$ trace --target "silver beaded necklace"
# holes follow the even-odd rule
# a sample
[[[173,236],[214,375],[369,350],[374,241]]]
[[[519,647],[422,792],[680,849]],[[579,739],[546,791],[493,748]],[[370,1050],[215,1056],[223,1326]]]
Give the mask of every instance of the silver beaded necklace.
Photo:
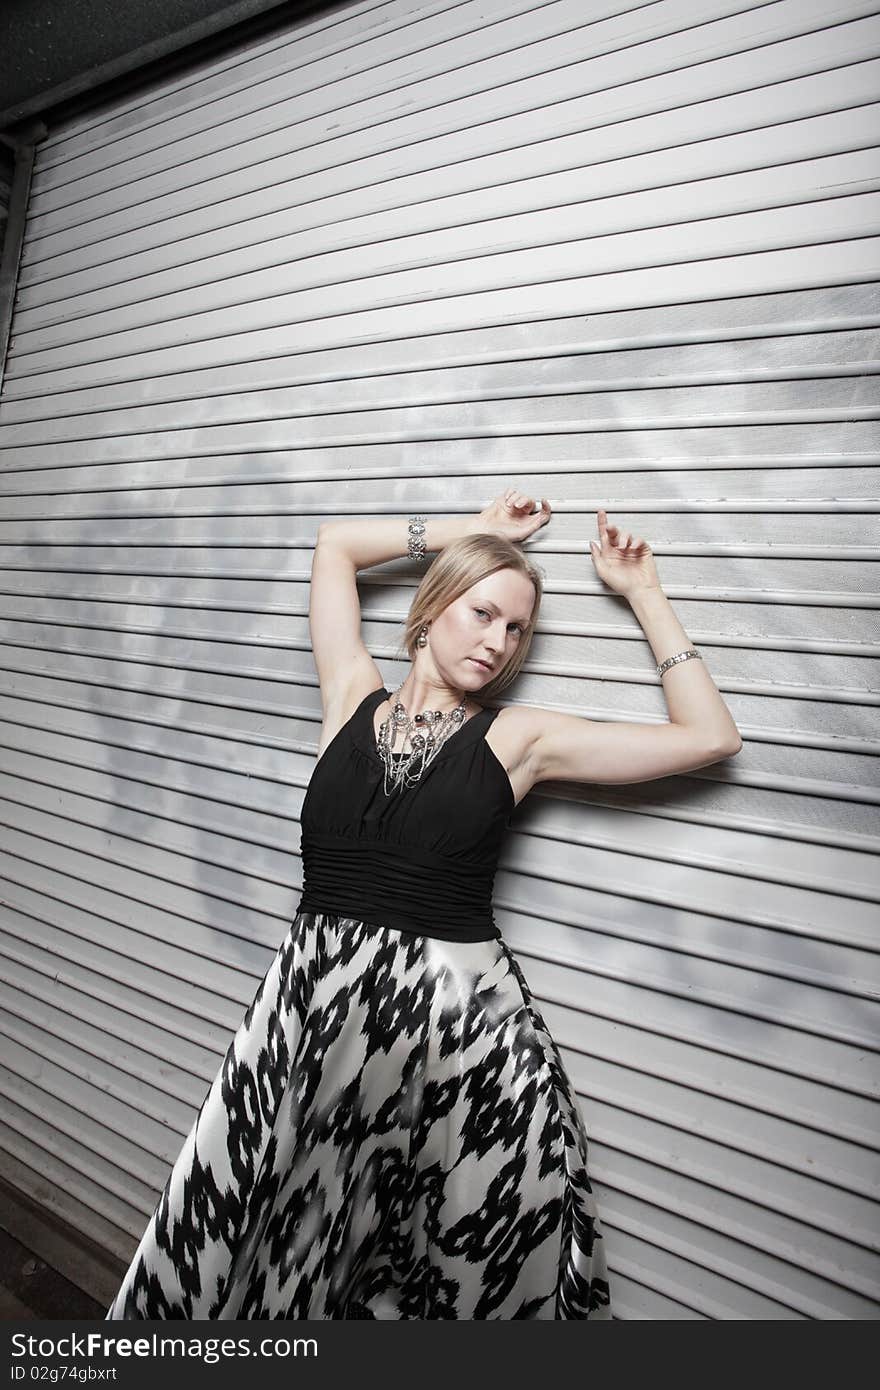
[[[391,714],[381,723],[377,741],[377,749],[384,765],[383,790],[388,796],[396,789],[403,789],[417,783],[425,769],[431,763],[447,740],[461,725],[465,718],[465,700],[463,695],[458,705],[450,711],[426,710],[410,718],[399,698],[402,687],[398,687],[393,700]],[[410,735],[410,750],[395,759],[394,748],[399,730],[403,730],[402,745]]]

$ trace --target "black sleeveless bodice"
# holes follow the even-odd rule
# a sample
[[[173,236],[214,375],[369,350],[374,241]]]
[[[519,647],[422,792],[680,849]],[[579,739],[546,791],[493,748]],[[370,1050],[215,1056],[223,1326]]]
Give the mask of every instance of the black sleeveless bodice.
[[[391,693],[384,686],[368,694],[323,752],[312,774],[301,809],[303,892],[296,911],[322,911],[425,935],[472,942],[501,936],[492,913],[492,893],[499,854],[516,800],[507,772],[484,738],[499,710],[486,708],[470,718],[450,737],[413,787],[384,794],[384,766],[375,744],[373,722],[375,709]]]

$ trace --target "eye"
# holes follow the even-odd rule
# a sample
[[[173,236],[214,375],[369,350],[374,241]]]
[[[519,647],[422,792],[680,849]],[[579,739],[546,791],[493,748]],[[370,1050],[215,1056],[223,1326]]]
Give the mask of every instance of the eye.
[[[522,636],[524,630],[519,623],[513,623],[508,625],[508,627],[512,627],[516,629],[519,636]],[[491,617],[491,614],[486,610],[475,608],[474,611],[479,615]]]

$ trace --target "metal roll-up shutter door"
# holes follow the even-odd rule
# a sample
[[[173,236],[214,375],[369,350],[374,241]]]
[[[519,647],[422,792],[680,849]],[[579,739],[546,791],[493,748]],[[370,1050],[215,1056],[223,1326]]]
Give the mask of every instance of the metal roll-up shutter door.
[[[119,1258],[129,1258],[221,1056],[288,924],[299,891],[298,810],[314,761],[320,705],[307,629],[307,583],[317,524],[329,516],[475,511],[511,480],[554,503],[554,522],[529,545],[548,577],[540,635],[511,698],[604,719],[664,718],[650,652],[629,610],[595,579],[587,548],[598,504],[654,545],[662,580],[744,732],[740,757],[685,777],[627,787],[544,784],[521,806],[497,883],[498,924],[520,960],[581,1097],[620,1318],[860,1318],[876,1316],[876,673],[877,17],[859,1],[614,3],[392,3],[337,8],[53,130],[38,150],[2,410],[2,908],[2,1174]],[[400,561],[362,576],[366,640],[388,678],[398,677],[400,625],[419,573]]]

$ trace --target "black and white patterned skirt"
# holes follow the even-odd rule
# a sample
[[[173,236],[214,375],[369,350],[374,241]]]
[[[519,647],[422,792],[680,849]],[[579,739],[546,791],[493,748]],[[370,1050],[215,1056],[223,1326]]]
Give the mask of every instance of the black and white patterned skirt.
[[[254,997],[180,1152],[107,1318],[184,1319],[570,1319],[611,1317],[604,1244],[587,1172],[587,1140],[570,1081],[515,958],[501,939],[463,943],[401,932],[328,913],[300,911]]]

